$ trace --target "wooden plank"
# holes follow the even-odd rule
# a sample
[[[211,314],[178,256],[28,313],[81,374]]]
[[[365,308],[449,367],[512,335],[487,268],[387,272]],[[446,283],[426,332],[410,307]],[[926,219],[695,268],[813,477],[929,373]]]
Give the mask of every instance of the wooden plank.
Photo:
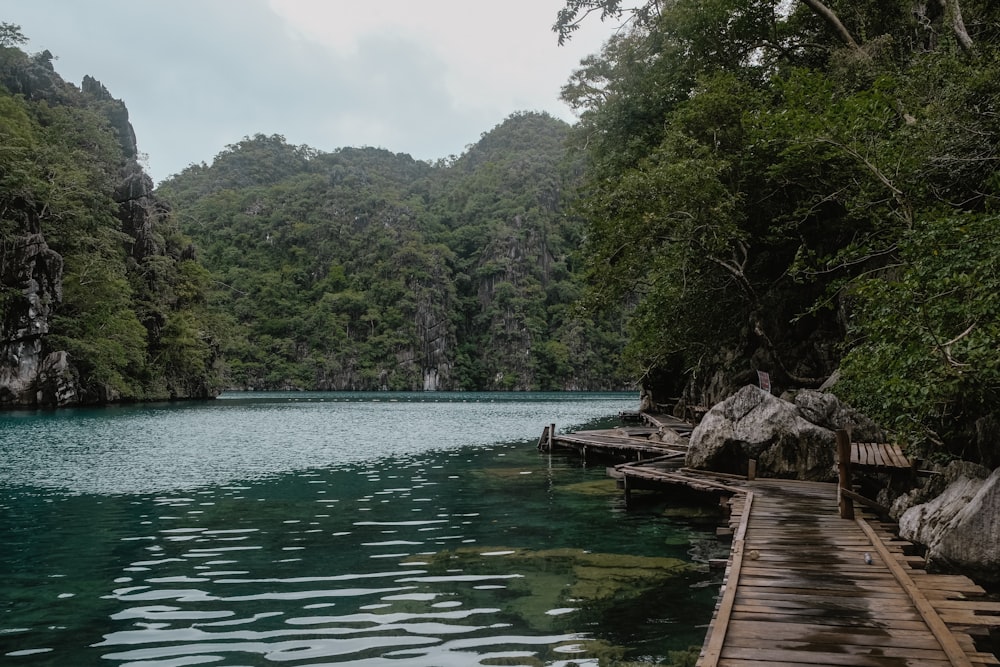
[[[849,489],[843,488],[839,492],[855,501],[870,507],[884,516],[888,516],[891,514],[891,510],[887,507],[875,501],[861,495]]]
[[[731,563],[726,579],[725,589],[721,597],[706,640],[705,648],[698,663],[699,667],[716,667],[723,650],[727,629],[739,583],[740,571],[744,557],[743,547],[747,526],[751,512],[754,495],[752,491],[746,494],[744,505],[739,527],[734,536]]]
[[[916,470],[914,460],[907,456],[905,452],[904,453],[899,445],[893,445],[894,448],[897,454],[905,464],[913,470]]]
[[[809,614],[804,609],[801,613],[794,615],[783,615],[775,614],[769,611],[764,612],[751,609],[743,609],[741,605],[736,605],[735,609],[739,610],[739,620],[748,620],[771,621],[778,620],[790,623],[805,623],[846,627],[890,627],[899,630],[908,629],[927,633],[926,624],[915,615],[913,619],[887,619],[873,623],[872,619],[860,615],[852,617],[830,617],[821,610],[815,609]]]
[[[942,600],[935,603],[935,607],[940,610],[945,609],[967,609],[983,611],[991,611],[1000,612],[1000,601],[980,600]]]
[[[920,589],[907,574],[903,567],[892,558],[873,529],[861,518],[856,518],[856,522],[866,534],[871,537],[875,548],[882,556],[884,563],[898,580],[900,584],[909,596],[926,623],[941,645],[952,665],[956,667],[971,667],[971,663],[965,653],[958,644],[950,630]]]
[[[773,623],[754,622],[742,624],[731,623],[727,640],[727,646],[744,646],[748,647],[761,646],[761,638],[766,638],[768,644],[774,645],[780,642],[785,648],[797,642],[807,643],[818,648],[828,645],[838,646],[848,644],[861,650],[875,648],[911,649],[940,652],[940,646],[932,636],[911,631],[907,634],[895,635],[891,632],[882,629],[862,628],[841,628],[817,625],[794,625],[778,622]]]
[[[882,443],[872,443],[871,446],[874,454],[875,466],[880,468],[889,467],[888,461],[885,456],[885,449]]]
[[[929,657],[917,657],[907,658],[904,663],[898,658],[894,660],[887,660],[885,656],[871,656],[852,654],[845,652],[816,653],[805,648],[784,650],[760,647],[754,648],[737,647],[726,651],[723,657],[727,659],[732,658],[747,660],[756,660],[756,665],[773,665],[791,661],[815,665],[854,667],[886,667],[886,664],[904,664],[908,667],[940,667],[948,665],[948,661]]]
[[[898,444],[892,444],[890,448],[894,456],[898,463],[898,466],[902,468],[913,468],[913,462],[907,457]]]

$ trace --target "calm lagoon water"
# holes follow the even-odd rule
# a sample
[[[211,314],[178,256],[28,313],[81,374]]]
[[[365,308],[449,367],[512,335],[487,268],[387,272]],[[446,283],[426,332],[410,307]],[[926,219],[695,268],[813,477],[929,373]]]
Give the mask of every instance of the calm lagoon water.
[[[229,394],[210,402],[0,414],[0,665],[172,667],[191,665],[322,665],[405,666],[658,664],[669,652],[701,643],[720,582],[702,563],[715,550],[714,519],[652,503],[628,512],[603,467],[585,467],[572,456],[543,456],[533,447],[545,423],[568,429],[609,425],[620,410],[636,408],[633,394]]]

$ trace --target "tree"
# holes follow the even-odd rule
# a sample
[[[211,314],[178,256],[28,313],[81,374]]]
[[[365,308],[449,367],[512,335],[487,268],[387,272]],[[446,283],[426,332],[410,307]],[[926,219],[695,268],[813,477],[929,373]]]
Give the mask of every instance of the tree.
[[[980,419],[998,411],[992,363],[977,354],[996,342],[994,320],[989,314],[991,232],[998,201],[997,164],[1000,132],[994,112],[998,104],[996,7],[988,3],[943,1],[924,4],[915,16],[911,3],[865,0],[794,3],[678,0],[646,3],[630,15],[616,2],[569,2],[556,23],[566,37],[587,11],[629,21],[629,28],[608,42],[601,55],[585,61],[563,93],[581,114],[576,139],[589,158],[581,214],[590,221],[587,244],[594,305],[630,304],[628,356],[649,382],[673,375],[662,390],[700,402],[717,401],[727,389],[752,380],[755,368],[770,370],[779,388],[817,385],[844,360],[844,378],[837,390],[895,428],[900,438],[956,453]],[[960,239],[982,239],[983,253],[962,246]]]
[[[0,22],[0,47],[5,48],[15,48],[20,47],[27,43],[28,39],[23,34],[19,25],[6,22]]]

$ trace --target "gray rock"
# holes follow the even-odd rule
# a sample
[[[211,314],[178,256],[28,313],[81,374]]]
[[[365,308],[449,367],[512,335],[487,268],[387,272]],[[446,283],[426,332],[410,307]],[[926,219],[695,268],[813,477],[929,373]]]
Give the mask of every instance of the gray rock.
[[[65,351],[59,351],[48,354],[41,365],[38,376],[37,405],[63,407],[74,404],[79,402],[81,393],[74,369],[69,362],[68,355]]]
[[[49,332],[49,321],[53,308],[62,300],[62,282],[63,260],[59,254],[50,249],[40,233],[29,233],[6,240],[9,245],[0,264],[0,283],[5,289],[4,299],[0,299],[0,405],[32,405],[34,401],[34,386],[44,356],[42,339]]]
[[[834,476],[835,432],[807,421],[795,405],[765,392],[753,385],[747,385],[735,394],[712,407],[692,433],[686,463],[690,467],[716,470],[722,472],[745,473],[750,459],[757,459],[757,475],[764,477],[777,477],[819,480],[828,480]]]
[[[903,514],[899,522],[900,536],[926,546],[928,565],[951,569],[958,569],[984,581],[1000,582],[1000,467],[985,479],[978,478],[973,469],[971,476],[961,476],[951,482],[942,494],[929,502],[912,507]]]
[[[831,430],[843,429],[849,432],[853,442],[886,442],[886,436],[874,421],[841,401],[832,393],[806,389],[796,392],[793,401],[804,418],[815,424]]]

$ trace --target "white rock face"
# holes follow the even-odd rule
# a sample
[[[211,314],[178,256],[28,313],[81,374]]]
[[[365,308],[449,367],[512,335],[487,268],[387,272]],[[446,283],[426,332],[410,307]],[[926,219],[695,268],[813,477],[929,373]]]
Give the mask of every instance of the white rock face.
[[[903,538],[927,546],[927,563],[951,569],[959,569],[985,581],[1000,581],[1000,467],[985,479],[963,476],[952,482],[941,495],[927,503],[912,507],[903,514],[899,521],[900,534]]]

